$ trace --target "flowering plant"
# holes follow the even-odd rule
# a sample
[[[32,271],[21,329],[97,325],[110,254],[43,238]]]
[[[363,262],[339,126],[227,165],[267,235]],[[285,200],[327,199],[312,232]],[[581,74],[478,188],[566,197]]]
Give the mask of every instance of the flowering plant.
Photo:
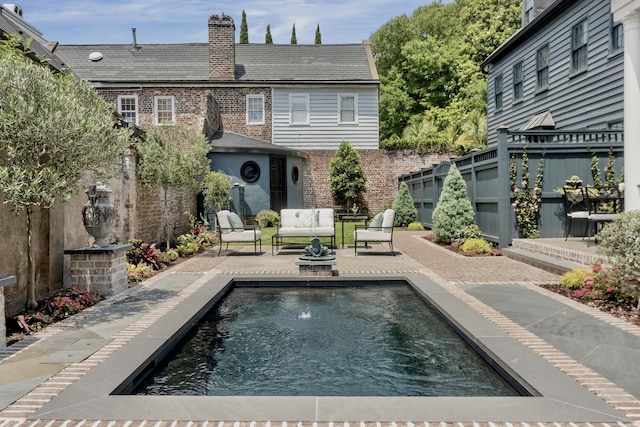
[[[638,285],[636,281],[617,267],[603,268],[601,264],[594,264],[591,273],[583,279],[581,287],[573,291],[572,296],[578,299],[586,299],[614,301],[632,301],[638,298]]]
[[[513,193],[514,200],[512,204],[516,217],[518,227],[523,237],[528,238],[535,238],[539,237],[538,224],[538,215],[541,201],[544,165],[544,153],[540,160],[534,185],[532,190],[530,180],[530,176],[528,168],[528,156],[525,148],[522,155],[522,177],[521,186],[518,186],[517,175],[517,170],[515,157],[512,157],[512,161],[509,168],[510,183]]]
[[[66,288],[62,288],[55,291],[46,299],[40,303],[38,310],[27,317],[27,323],[32,327],[31,331],[40,329],[46,325],[66,318],[100,302],[102,298],[97,292],[88,291],[74,286]]]

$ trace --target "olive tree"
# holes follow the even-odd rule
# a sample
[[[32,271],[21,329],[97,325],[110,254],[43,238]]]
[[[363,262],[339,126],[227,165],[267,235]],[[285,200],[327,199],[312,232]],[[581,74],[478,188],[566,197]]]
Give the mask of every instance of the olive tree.
[[[87,174],[93,172],[95,178],[107,178],[106,170],[123,155],[128,145],[128,130],[114,128],[113,107],[105,101],[88,82],[79,80],[67,71],[55,72],[50,69],[44,60],[34,60],[27,46],[23,48],[17,36],[0,42],[0,188],[4,195],[4,203],[13,205],[15,215],[26,211],[26,225],[28,258],[27,267],[27,306],[36,306],[36,296],[34,253],[32,242],[32,216],[34,207],[49,209],[57,203],[66,201],[83,190]]]
[[[202,192],[204,201],[205,213],[213,211],[217,212],[228,207],[231,199],[231,177],[222,172],[221,170],[209,172],[205,175],[202,184]]]
[[[168,198],[169,189],[178,189],[189,188],[195,191],[201,190],[201,181],[210,168],[210,162],[207,156],[209,145],[205,136],[181,125],[164,125],[154,127],[141,142],[136,145],[138,166],[137,175],[145,187],[159,186],[163,191],[165,219],[165,232],[167,249],[170,248],[170,237]]]

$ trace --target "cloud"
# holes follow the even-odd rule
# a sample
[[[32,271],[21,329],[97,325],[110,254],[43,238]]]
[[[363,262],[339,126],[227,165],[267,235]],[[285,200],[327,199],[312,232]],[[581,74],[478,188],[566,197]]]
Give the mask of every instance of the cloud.
[[[298,44],[314,43],[316,26],[320,25],[323,43],[358,43],[367,38],[388,20],[403,14],[409,14],[426,3],[413,0],[399,2],[395,0],[369,0],[366,5],[360,0],[277,0],[273,1],[255,0],[240,2],[236,0],[182,0],[178,2],[167,2],[163,0],[90,0],[79,2],[70,2],[63,0],[20,0],[25,20],[42,31],[45,38],[71,44],[131,43],[131,27],[136,27],[139,43],[178,43],[207,41],[207,20],[210,15],[224,13],[233,17],[236,23],[236,35],[239,35],[242,11],[246,12],[249,31],[249,38],[251,43],[264,43],[266,28],[270,24],[274,43],[289,44],[292,27],[295,22]]]

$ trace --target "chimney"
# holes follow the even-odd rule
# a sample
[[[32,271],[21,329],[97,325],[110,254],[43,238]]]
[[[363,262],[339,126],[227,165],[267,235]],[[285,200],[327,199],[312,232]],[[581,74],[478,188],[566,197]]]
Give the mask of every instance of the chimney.
[[[135,51],[139,50],[140,48],[138,44],[137,45],[136,28],[134,27],[131,28],[132,32],[132,50]]]
[[[209,18],[208,24],[209,38],[209,80],[235,80],[235,26],[232,18],[223,14],[221,16],[213,15]]]

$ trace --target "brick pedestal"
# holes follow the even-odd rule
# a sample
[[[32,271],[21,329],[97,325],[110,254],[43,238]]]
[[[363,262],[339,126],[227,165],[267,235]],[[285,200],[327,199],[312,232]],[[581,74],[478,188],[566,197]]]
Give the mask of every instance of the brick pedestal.
[[[5,348],[6,346],[6,334],[5,311],[5,307],[4,292],[3,290],[4,286],[12,285],[16,283],[16,276],[0,276],[0,336],[3,339],[0,339],[0,349]]]
[[[336,259],[330,260],[316,261],[310,260],[298,260],[294,263],[299,266],[299,276],[333,276],[335,271],[331,268],[336,264]],[[337,275],[337,270],[335,272]]]
[[[126,290],[128,287],[126,261],[126,251],[133,246],[128,245],[113,245],[95,248],[87,247],[65,250],[64,253],[71,255],[71,262],[70,281],[71,285],[87,290],[99,292],[101,296],[110,296]]]

